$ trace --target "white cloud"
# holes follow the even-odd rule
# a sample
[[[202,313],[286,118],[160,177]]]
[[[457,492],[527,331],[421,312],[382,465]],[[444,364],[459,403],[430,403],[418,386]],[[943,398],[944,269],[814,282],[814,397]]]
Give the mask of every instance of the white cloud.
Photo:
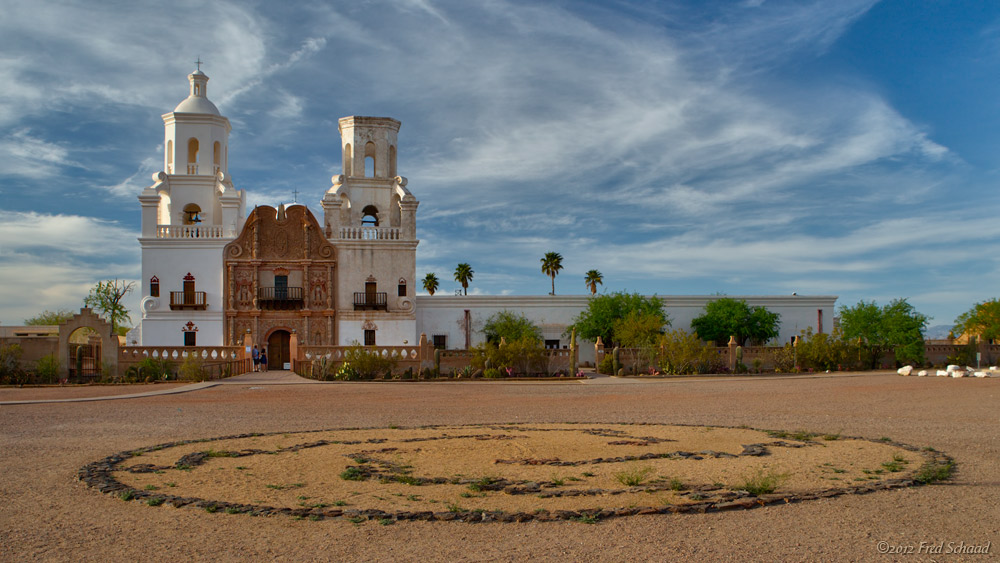
[[[129,279],[139,276],[139,254],[136,233],[113,222],[82,216],[0,211],[0,310],[3,324],[18,324],[43,310],[64,308],[74,310],[82,306],[82,300],[97,281],[115,277]],[[133,311],[137,310],[137,297],[128,305]]]
[[[43,179],[56,175],[62,167],[77,165],[69,159],[69,151],[63,147],[33,136],[29,129],[19,129],[0,139],[0,171],[6,174],[26,177],[36,179]]]

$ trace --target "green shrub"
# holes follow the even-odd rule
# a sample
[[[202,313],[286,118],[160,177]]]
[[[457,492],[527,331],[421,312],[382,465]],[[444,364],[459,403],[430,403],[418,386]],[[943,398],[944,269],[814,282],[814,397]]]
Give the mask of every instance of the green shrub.
[[[694,334],[678,329],[666,332],[660,339],[660,347],[659,368],[664,373],[679,375],[688,375],[718,372],[724,368],[723,359],[714,349],[703,342]]]
[[[58,377],[60,366],[59,358],[54,354],[48,354],[39,359],[36,363],[35,368],[35,373],[37,381],[47,383],[54,383]]]
[[[813,369],[819,371],[843,369],[853,369],[859,367],[859,351],[856,343],[845,341],[837,329],[831,334],[824,333],[814,334],[810,328],[801,332],[796,352],[799,367]]]
[[[310,371],[310,376],[311,378],[323,381],[330,381],[336,379],[337,369],[337,363],[325,356],[312,360],[312,368]]]
[[[26,372],[21,368],[20,359],[24,351],[19,344],[0,344],[0,383],[7,384],[21,384],[26,383]]]
[[[341,479],[346,480],[359,481],[366,480],[367,476],[361,468],[357,467],[347,467],[340,475]]]
[[[131,383],[134,382],[147,381],[150,377],[155,380],[172,379],[175,368],[174,362],[163,358],[156,358],[146,357],[130,367],[126,371],[123,381]]]
[[[547,371],[547,358],[542,341],[529,336],[525,336],[519,339],[507,342],[501,346],[491,342],[487,342],[473,348],[472,368],[485,370],[487,360],[493,368],[503,370],[509,368],[520,374],[529,374]]]
[[[502,378],[503,376],[499,369],[495,368],[488,368],[484,371],[483,378],[494,379]]]
[[[605,353],[604,356],[597,366],[598,372],[604,374],[608,375],[612,375],[614,370],[614,360],[612,354],[608,353]]]
[[[189,353],[183,360],[179,369],[179,374],[180,378],[189,381],[204,381],[206,377],[203,360],[198,353]]]
[[[373,379],[386,373],[394,370],[396,366],[396,360],[387,353],[383,354],[384,350],[379,350],[374,348],[364,347],[354,342],[345,352],[344,356],[346,361],[345,363],[349,362],[358,375],[358,379]]]
[[[745,477],[740,485],[733,487],[736,490],[744,490],[754,495],[766,494],[773,493],[781,483],[787,479],[788,475],[775,473],[773,470],[765,473],[763,469],[759,469],[756,473]]]
[[[914,476],[915,480],[923,484],[927,484],[937,481],[948,479],[954,471],[955,465],[953,461],[949,460],[945,463],[933,462],[929,462],[923,465]]]
[[[349,362],[343,362],[338,369],[334,377],[336,380],[345,381],[353,381],[362,379],[360,374]]]
[[[648,476],[654,471],[652,467],[634,467],[615,474],[616,479],[623,485],[630,487],[638,486],[647,479]]]
[[[770,351],[773,366],[775,371],[779,373],[791,373],[795,368],[795,350],[791,344],[787,344],[783,347]]]

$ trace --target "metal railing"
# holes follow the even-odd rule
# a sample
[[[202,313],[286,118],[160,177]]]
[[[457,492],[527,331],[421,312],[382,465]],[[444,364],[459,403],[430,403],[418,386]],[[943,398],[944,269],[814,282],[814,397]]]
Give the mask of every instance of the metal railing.
[[[268,309],[283,309],[302,308],[304,301],[304,293],[302,287],[260,287],[258,290],[258,302],[261,308]]]
[[[365,292],[354,292],[354,310],[387,310],[387,292],[377,292],[373,293]]]

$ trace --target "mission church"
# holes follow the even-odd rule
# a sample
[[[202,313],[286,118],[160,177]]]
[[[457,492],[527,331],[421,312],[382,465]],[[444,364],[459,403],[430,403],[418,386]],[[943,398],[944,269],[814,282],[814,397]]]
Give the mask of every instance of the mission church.
[[[272,366],[289,362],[289,342],[293,332],[301,344],[317,346],[360,345],[398,346],[416,343],[422,333],[442,348],[468,348],[484,339],[476,329],[492,314],[506,309],[522,313],[541,327],[547,347],[568,347],[565,329],[587,305],[588,295],[502,296],[416,295],[417,201],[397,169],[399,121],[385,117],[341,117],[342,174],[336,175],[321,201],[321,219],[303,205],[257,206],[247,215],[245,191],[235,187],[228,169],[228,143],[231,125],[207,96],[208,77],[199,69],[189,75],[189,96],[163,117],[165,129],[163,171],[153,174],[154,183],[140,193],[142,276],[141,323],[127,337],[128,343],[146,346],[237,346],[248,333],[257,346],[267,347]],[[781,314],[781,339],[786,340],[808,327],[823,333],[824,319],[832,319],[836,296],[732,296]],[[714,296],[663,296],[673,328],[686,328]],[[594,361],[593,345],[580,347],[580,361]]]

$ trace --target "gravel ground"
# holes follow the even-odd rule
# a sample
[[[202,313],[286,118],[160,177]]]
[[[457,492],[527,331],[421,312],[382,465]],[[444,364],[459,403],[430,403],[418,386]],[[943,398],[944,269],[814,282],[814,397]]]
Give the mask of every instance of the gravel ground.
[[[162,560],[166,559],[277,560],[521,561],[525,559],[591,561],[650,560],[723,560],[984,561],[996,558],[1000,536],[1000,408],[1000,379],[905,378],[885,373],[851,377],[626,381],[611,379],[565,384],[528,383],[263,385],[223,385],[189,393],[110,401],[0,406],[0,560]],[[256,518],[129,503],[90,490],[74,479],[79,466],[122,450],[174,440],[244,433],[344,427],[497,422],[653,422],[805,430],[890,439],[946,451],[960,464],[952,481],[943,484],[744,511],[696,515],[637,516],[590,525],[573,522],[486,524],[403,522],[387,526],[336,521],[298,521],[285,517]],[[991,542],[989,555],[925,552],[983,545]],[[4,400],[17,400],[19,390],[3,390]],[[888,547],[914,553],[883,554]]]

